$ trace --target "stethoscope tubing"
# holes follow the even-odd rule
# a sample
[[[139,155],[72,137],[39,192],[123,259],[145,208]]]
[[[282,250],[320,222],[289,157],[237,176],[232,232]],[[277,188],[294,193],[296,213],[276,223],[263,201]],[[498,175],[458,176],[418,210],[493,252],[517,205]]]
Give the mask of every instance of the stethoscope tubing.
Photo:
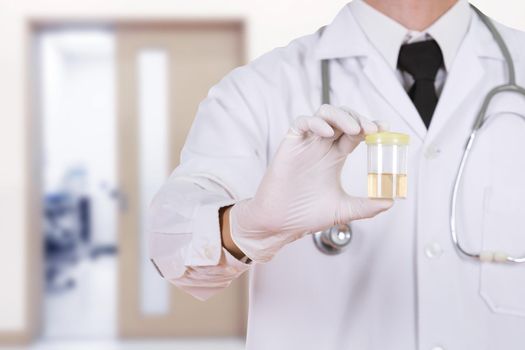
[[[464,248],[458,238],[457,221],[457,203],[462,182],[464,171],[473,147],[478,137],[478,133],[486,120],[486,115],[489,106],[495,96],[501,93],[507,92],[516,93],[525,97],[525,89],[516,84],[514,61],[506,44],[501,35],[490,19],[472,4],[471,6],[482,21],[490,31],[504,57],[507,67],[508,79],[507,83],[496,87],[490,90],[485,97],[474,123],[472,130],[464,149],[455,179],[451,197],[450,214],[450,231],[452,242],[461,256],[472,259],[479,260],[486,262],[511,263],[525,263],[525,256],[519,257],[514,257],[505,252],[497,251],[483,251],[479,253],[471,252]]]
[[[519,257],[514,257],[504,252],[494,251],[482,251],[478,253],[471,252],[463,247],[458,237],[457,222],[457,203],[462,182],[464,171],[473,147],[478,137],[478,133],[486,120],[486,114],[489,106],[494,97],[499,94],[505,92],[516,93],[525,97],[525,88],[516,84],[516,79],[514,63],[508,47],[497,29],[489,18],[472,4],[470,5],[491,33],[504,57],[507,67],[508,79],[507,83],[496,87],[490,90],[485,97],[474,123],[472,130],[466,143],[456,175],[450,201],[450,235],[453,244],[460,255],[467,258],[485,262],[511,263],[515,264],[520,263],[525,263],[525,256]],[[345,245],[326,244],[326,240],[330,238],[331,229],[321,232],[314,233],[314,242],[318,249],[325,254],[334,255],[339,253],[347,246],[350,241],[351,235],[350,228],[348,225],[349,238]],[[330,81],[329,60],[324,59],[321,63],[322,92],[321,99],[323,104],[330,104]],[[325,28],[321,28],[321,33],[324,29]],[[524,120],[525,116],[521,116]]]
[[[508,83],[494,88],[486,95],[474,124],[472,131],[465,146],[455,179],[451,197],[450,216],[450,232],[452,241],[458,252],[465,257],[488,262],[511,263],[521,263],[525,262],[525,256],[519,257],[514,257],[504,252],[498,251],[485,251],[478,253],[470,252],[463,247],[458,237],[457,224],[457,220],[456,216],[457,212],[459,192],[461,187],[464,171],[473,147],[478,137],[478,133],[486,120],[486,113],[493,98],[500,93],[509,92],[516,93],[525,96],[525,89],[517,85]],[[524,120],[525,116],[521,116]]]

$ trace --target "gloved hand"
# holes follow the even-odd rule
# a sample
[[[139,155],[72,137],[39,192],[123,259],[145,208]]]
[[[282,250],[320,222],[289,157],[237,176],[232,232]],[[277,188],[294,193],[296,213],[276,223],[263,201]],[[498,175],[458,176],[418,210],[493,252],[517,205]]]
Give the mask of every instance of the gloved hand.
[[[340,174],[346,158],[364,138],[366,134],[378,132],[387,128],[384,123],[370,121],[347,108],[339,108],[329,105],[323,105],[314,116],[299,117],[295,122],[280,145],[266,172],[254,197],[234,204],[230,212],[230,223],[232,240],[248,258],[256,262],[265,262],[271,259],[281,247],[308,234],[329,228],[334,225],[347,223],[354,220],[372,217],[392,206],[393,201],[347,196],[340,183]]]

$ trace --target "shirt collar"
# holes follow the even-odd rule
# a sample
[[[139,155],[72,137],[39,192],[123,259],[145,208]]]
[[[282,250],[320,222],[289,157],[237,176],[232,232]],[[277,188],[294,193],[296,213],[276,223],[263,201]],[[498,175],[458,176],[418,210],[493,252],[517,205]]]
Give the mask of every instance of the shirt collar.
[[[427,37],[429,36],[436,40],[442,51],[444,59],[445,69],[450,70],[459,48],[468,30],[472,14],[467,0],[460,0],[429,27],[420,33],[409,30],[397,22],[370,6],[362,0],[354,0],[348,6],[355,20],[361,28],[370,42],[379,52],[384,58],[392,69],[396,70],[399,51],[402,44],[406,42],[420,40],[423,35]]]

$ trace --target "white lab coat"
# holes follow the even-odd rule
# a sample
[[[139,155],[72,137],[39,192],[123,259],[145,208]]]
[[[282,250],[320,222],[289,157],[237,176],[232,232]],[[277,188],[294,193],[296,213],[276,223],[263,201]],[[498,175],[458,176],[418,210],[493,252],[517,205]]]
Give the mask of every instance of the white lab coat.
[[[525,349],[525,266],[483,264],[458,257],[449,235],[450,193],[462,151],[483,98],[489,89],[507,80],[503,57],[487,29],[475,15],[450,71],[428,132],[394,72],[371,45],[346,6],[322,35],[318,33],[297,39],[285,48],[276,49],[244,67],[235,70],[210,90],[208,98],[202,102],[182,155],[182,162],[156,197],[152,207],[151,257],[164,277],[195,296],[204,299],[226,287],[230,281],[246,270],[250,270],[250,300],[247,345],[248,350],[303,349]],[[270,263],[249,265],[237,261],[220,247],[218,208],[253,195],[268,163],[293,120],[300,115],[312,115],[320,105],[321,88],[320,59],[331,58],[331,104],[348,106],[369,118],[389,121],[392,130],[410,134],[409,163],[409,194],[407,199],[397,201],[392,209],[374,218],[350,223],[355,236],[347,251],[337,256],[325,256],[315,248],[310,236],[288,245]],[[467,169],[460,204],[460,239],[468,250],[501,249],[514,254],[525,254],[525,123],[514,114],[525,114],[525,99],[508,93],[495,99],[488,115],[498,115],[481,134]],[[342,186],[351,194],[366,196],[366,145],[361,145],[349,156],[342,173]],[[525,84],[525,34],[497,25],[514,56],[519,83]]]

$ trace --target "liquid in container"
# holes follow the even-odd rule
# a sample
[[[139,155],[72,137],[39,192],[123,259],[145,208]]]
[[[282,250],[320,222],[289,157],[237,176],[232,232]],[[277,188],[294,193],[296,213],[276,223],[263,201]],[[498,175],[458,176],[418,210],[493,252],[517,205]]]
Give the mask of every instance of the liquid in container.
[[[407,197],[408,182],[407,171],[407,155],[409,140],[409,136],[405,134],[392,132],[381,132],[373,134],[367,135],[365,140],[368,150],[368,198],[386,198],[390,199],[403,198]]]

